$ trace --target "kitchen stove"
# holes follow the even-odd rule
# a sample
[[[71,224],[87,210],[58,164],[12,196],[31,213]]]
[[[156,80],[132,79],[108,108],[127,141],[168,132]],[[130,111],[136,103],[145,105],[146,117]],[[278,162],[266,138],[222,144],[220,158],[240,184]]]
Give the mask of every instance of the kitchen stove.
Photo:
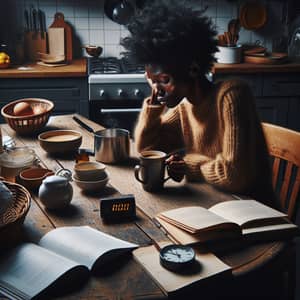
[[[89,105],[90,113],[90,118],[94,121],[108,128],[118,127],[127,129],[132,132],[136,119],[141,107],[144,98],[150,95],[151,91],[144,74],[145,70],[143,65],[139,65],[133,64],[124,58],[120,59],[113,57],[105,58],[88,58]]]
[[[145,70],[144,66],[140,64],[135,64],[124,58],[120,59],[113,57],[109,57],[105,58],[92,58],[88,59],[88,73],[91,74],[122,74],[120,73],[127,74],[144,74]]]

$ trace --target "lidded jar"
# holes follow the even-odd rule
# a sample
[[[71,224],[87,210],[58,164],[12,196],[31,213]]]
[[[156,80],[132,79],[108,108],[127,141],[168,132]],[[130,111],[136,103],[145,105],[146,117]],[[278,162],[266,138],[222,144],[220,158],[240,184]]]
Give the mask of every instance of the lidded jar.
[[[73,196],[73,189],[69,181],[66,177],[56,175],[52,175],[47,177],[43,180],[41,185],[39,188],[39,193],[38,193],[40,200],[44,205],[46,207],[50,209],[58,209],[66,207],[71,201]]]
[[[1,176],[3,176],[6,180],[11,181],[15,181],[15,176],[16,176],[24,169],[29,167],[33,165],[37,162],[37,158],[34,150],[26,147],[17,147],[12,149],[1,153],[0,156]]]

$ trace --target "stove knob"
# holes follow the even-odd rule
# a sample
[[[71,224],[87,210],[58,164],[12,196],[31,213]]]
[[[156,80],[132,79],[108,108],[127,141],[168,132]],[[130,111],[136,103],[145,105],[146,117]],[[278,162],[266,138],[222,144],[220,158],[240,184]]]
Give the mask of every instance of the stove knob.
[[[105,91],[102,89],[101,88],[99,95],[100,93],[100,97],[104,97],[105,95]]]
[[[135,89],[134,91],[134,95],[137,97],[142,97],[142,93],[139,89]]]
[[[118,96],[122,97],[125,96],[125,93],[122,89],[118,89]]]

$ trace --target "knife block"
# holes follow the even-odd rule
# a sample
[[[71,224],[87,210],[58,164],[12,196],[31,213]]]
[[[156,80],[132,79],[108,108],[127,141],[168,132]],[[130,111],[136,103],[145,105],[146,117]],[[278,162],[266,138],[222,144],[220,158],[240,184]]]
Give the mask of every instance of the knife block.
[[[27,61],[35,61],[39,58],[37,52],[47,53],[47,34],[46,32],[42,32],[28,31],[29,32],[25,32],[24,37],[25,57]]]

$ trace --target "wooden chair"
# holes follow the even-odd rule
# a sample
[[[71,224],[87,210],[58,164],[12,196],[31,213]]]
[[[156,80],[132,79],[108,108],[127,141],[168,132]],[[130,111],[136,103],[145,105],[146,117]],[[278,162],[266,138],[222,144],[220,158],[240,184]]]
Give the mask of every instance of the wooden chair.
[[[281,209],[288,214],[289,219],[294,222],[296,221],[297,201],[299,199],[300,179],[300,133],[286,128],[266,123],[262,123],[262,125],[269,153],[273,161],[272,168],[273,168],[272,177],[272,182],[274,190],[277,192],[280,203]],[[294,246],[293,252],[288,254],[288,262],[285,266],[287,281],[287,291],[286,295],[287,299],[294,299],[295,293],[296,272],[295,268],[296,254],[296,250]]]
[[[278,196],[280,201],[280,205],[283,211],[287,212],[289,219],[295,222],[297,203],[297,199],[299,195],[300,183],[300,133],[286,128],[266,123],[262,123],[264,133],[266,140],[269,153],[273,160],[273,169],[272,178],[273,188],[278,192]]]

